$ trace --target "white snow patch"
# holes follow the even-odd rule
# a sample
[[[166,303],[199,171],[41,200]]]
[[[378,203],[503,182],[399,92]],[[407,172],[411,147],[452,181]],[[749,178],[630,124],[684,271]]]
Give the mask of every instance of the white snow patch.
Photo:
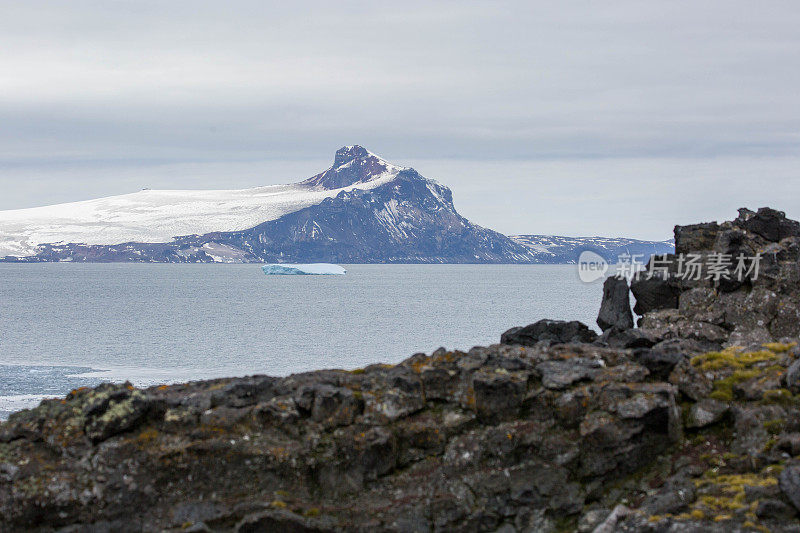
[[[35,255],[37,245],[44,243],[120,244],[127,242],[170,242],[173,237],[222,231],[244,230],[321,202],[342,192],[354,189],[368,190],[392,181],[403,168],[385,163],[385,171],[364,182],[338,189],[318,189],[299,184],[269,186],[236,190],[144,190],[134,193],[97,199],[34,208],[0,211],[0,257]]]

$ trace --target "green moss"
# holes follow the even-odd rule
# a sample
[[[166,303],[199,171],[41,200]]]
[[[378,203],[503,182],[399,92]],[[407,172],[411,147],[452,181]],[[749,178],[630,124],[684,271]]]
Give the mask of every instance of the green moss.
[[[727,377],[714,382],[712,393],[709,396],[714,399],[728,402],[733,400],[733,386],[763,374],[758,370],[737,370]]]
[[[733,395],[732,390],[728,389],[729,390],[716,390],[712,392],[709,396],[712,400],[713,399],[725,402],[729,402],[733,400]]]
[[[776,360],[777,356],[774,351],[766,350],[754,352],[744,352],[737,347],[733,347],[717,352],[711,352],[696,356],[691,361],[692,365],[703,371],[710,371],[724,369],[739,370],[749,368],[759,363]]]
[[[769,433],[773,435],[777,435],[781,433],[784,429],[785,425],[785,421],[781,419],[773,419],[775,420],[770,420],[763,423],[764,429]]]
[[[758,473],[728,474],[720,474],[713,470],[709,471],[700,479],[695,481],[699,495],[690,512],[691,516],[712,518],[716,521],[722,521],[732,519],[733,514],[740,515],[752,509],[757,502],[748,503],[746,496],[746,487],[774,487],[778,483],[776,470],[770,468],[766,468]],[[748,515],[749,518],[755,522],[757,517]]]
[[[781,388],[782,389],[770,389],[763,392],[762,403],[767,404],[792,405],[799,402],[798,401],[789,390]]]
[[[797,346],[797,343],[794,342],[790,343],[779,343],[769,343],[763,344],[763,347],[767,348],[767,349],[776,353],[783,353]]]

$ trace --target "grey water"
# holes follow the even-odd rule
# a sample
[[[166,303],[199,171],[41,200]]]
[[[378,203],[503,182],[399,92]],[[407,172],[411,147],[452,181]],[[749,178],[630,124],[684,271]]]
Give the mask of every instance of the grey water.
[[[601,282],[586,284],[579,281],[575,265],[348,265],[346,276],[266,276],[257,265],[189,264],[90,264],[48,263],[40,264],[0,264],[0,418],[14,410],[35,405],[42,397],[61,396],[77,386],[128,380],[138,385],[253,374],[281,375],[322,368],[356,368],[375,363],[396,363],[416,352],[430,352],[439,347],[462,349],[498,342],[500,334],[511,326],[527,324],[543,318],[579,320],[593,327],[602,294]]]

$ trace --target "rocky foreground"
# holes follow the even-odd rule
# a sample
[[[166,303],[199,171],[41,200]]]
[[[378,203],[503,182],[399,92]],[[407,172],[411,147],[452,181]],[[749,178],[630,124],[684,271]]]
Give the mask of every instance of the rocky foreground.
[[[546,321],[506,331],[500,344],[457,353],[440,349],[430,355],[418,354],[397,365],[375,365],[355,371],[319,371],[282,378],[259,376],[139,389],[124,384],[72,391],[65,399],[45,401],[38,408],[14,414],[0,429],[0,531],[480,531],[800,531],[800,351],[796,342],[800,332],[800,224],[764,208],[757,213],[743,210],[734,222],[676,227],[677,253],[764,253],[760,272],[741,281],[719,279],[685,280],[668,275],[633,282],[640,327],[634,329],[627,281],[611,278],[606,284],[598,323],[605,332],[599,337],[583,324]]]

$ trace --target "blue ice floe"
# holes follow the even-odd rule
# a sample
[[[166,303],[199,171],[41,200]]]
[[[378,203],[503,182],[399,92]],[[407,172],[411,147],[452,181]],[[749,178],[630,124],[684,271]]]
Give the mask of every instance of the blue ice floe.
[[[346,273],[345,269],[338,265],[326,263],[316,263],[312,264],[269,264],[261,266],[264,273],[270,275],[342,275]]]

